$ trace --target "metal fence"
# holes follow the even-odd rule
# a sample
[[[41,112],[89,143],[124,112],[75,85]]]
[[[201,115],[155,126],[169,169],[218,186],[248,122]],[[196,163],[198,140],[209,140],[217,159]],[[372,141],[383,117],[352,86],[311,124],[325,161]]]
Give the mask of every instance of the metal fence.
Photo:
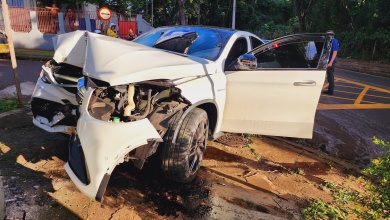
[[[36,11],[38,30],[42,33],[56,34],[59,30],[59,20],[58,14],[56,15],[51,14],[50,11],[44,8],[34,7],[27,7],[9,6],[9,11],[12,31],[28,33],[32,28],[31,22],[30,11]],[[84,11],[86,12],[79,11],[59,10],[63,15],[65,30],[65,32],[70,32],[76,30],[86,30],[87,28],[85,16],[89,16],[91,31],[100,30],[105,34],[110,25],[110,21],[99,20],[96,11]],[[131,21],[131,18],[126,14],[116,14],[114,11],[114,16],[118,17],[118,25],[120,38],[126,38],[130,28],[137,34],[137,25],[136,21]],[[0,31],[5,29],[2,12],[0,9]]]

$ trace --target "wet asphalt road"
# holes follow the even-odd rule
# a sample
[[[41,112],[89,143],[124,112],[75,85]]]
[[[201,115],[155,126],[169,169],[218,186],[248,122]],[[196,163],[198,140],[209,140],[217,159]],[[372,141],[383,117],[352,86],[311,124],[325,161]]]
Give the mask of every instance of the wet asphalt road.
[[[41,70],[41,66],[46,62],[37,61],[21,60],[17,60],[17,70],[19,78],[20,83],[27,82],[36,82],[36,81],[39,76]],[[4,59],[0,59],[0,90],[1,90],[11,85],[15,84],[12,66],[10,60]]]
[[[321,95],[316,115],[313,139],[309,141],[311,144],[328,153],[363,167],[369,164],[370,160],[381,154],[384,150],[372,143],[372,138],[375,137],[389,141],[390,137],[390,78],[383,77],[354,72],[346,70],[337,69],[335,72],[335,88],[334,95]],[[327,82],[325,82],[324,89],[327,90]]]

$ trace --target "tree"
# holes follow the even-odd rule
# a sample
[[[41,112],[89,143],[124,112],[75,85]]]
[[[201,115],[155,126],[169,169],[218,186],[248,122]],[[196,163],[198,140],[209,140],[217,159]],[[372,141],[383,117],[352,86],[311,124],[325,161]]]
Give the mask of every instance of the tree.
[[[186,24],[185,17],[185,12],[184,5],[186,1],[187,0],[177,0],[178,7],[179,13],[180,23],[181,25],[185,25]]]
[[[298,17],[299,22],[300,26],[300,32],[306,32],[306,18],[309,13],[310,13],[312,6],[312,0],[294,0],[294,6],[295,16]]]

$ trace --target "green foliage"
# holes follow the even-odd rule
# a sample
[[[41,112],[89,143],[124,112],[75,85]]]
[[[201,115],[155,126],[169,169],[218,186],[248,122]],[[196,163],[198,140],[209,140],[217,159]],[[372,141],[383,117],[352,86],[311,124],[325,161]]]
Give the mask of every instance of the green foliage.
[[[345,57],[349,57],[357,59],[372,60],[390,61],[390,53],[388,53],[390,46],[390,1],[386,0],[359,1],[343,0],[319,0],[313,8],[313,12],[307,17],[307,24],[309,32],[322,32],[330,29],[334,30],[339,41],[340,45],[339,55]]]
[[[384,219],[388,219],[390,216],[390,181],[389,183],[390,175],[390,143],[379,139],[375,138],[372,140],[375,144],[380,146],[384,148],[385,152],[382,156],[376,159],[372,160],[371,166],[364,170],[365,173],[373,175],[377,178],[378,182],[372,182],[368,187],[372,195],[365,197],[363,201],[369,205],[372,210],[371,214]]]
[[[18,107],[19,105],[18,99],[16,98],[4,98],[6,99],[0,100],[0,113],[2,112],[6,112],[14,109]]]
[[[334,220],[341,219],[347,219],[347,217],[345,211],[341,210],[336,206],[331,205],[319,199],[315,199],[309,206],[302,210],[302,213],[305,220],[312,219],[336,219]]]
[[[332,191],[336,190],[337,185],[331,182],[325,181],[323,184],[325,187]]]
[[[299,175],[305,175],[305,171],[304,170],[300,168],[295,168],[297,169],[291,169],[293,170],[289,171],[290,174]]]
[[[289,34],[301,32],[323,32],[330,29],[334,30],[340,45],[339,56],[368,60],[377,60],[390,62],[390,16],[390,0],[372,0],[368,1],[358,0],[263,0],[236,0],[236,29],[250,31],[265,39],[272,39]],[[108,7],[119,12],[126,12],[130,9],[143,15],[144,19],[151,23],[152,19],[152,1],[153,3],[153,27],[181,24],[180,8],[184,10],[185,24],[192,25],[204,25],[232,28],[232,21],[233,1],[190,0],[87,0],[85,2]],[[57,0],[57,4],[62,7],[67,6],[81,5],[81,0]],[[53,1],[37,1],[41,6],[50,5]]]
[[[302,210],[302,213],[305,219],[346,219],[348,213],[355,213],[359,219],[368,219],[372,220],[381,219],[390,219],[390,185],[389,181],[390,175],[390,144],[374,137],[373,142],[378,145],[382,146],[385,150],[384,154],[379,158],[372,160],[372,165],[363,171],[367,174],[372,175],[377,178],[375,182],[367,178],[365,188],[367,189],[365,193],[361,194],[355,191],[350,189],[346,186],[338,186],[331,182],[325,182],[322,184],[330,190],[335,200],[331,205],[320,200],[313,200],[309,206]]]

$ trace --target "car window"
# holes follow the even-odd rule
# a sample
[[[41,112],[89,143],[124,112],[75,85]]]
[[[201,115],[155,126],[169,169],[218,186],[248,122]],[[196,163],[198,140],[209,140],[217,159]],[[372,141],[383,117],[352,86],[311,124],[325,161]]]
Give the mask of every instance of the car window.
[[[231,48],[225,61],[225,68],[226,70],[228,66],[237,60],[238,57],[248,52],[247,40],[244,38],[240,38],[236,40]]]
[[[143,36],[135,39],[134,42],[136,42],[140,44],[146,45],[147,46],[152,47],[155,43],[164,33],[164,31],[167,29],[158,29],[158,30],[147,33]]]
[[[165,50],[182,53],[207,59],[215,61],[217,60],[224,48],[227,42],[233,34],[234,32],[230,30],[216,29],[211,28],[191,27],[177,27],[173,28],[166,28],[162,30],[156,30],[142,36],[133,41],[152,47],[156,47]],[[196,37],[193,41],[189,41],[188,38],[182,37],[186,35],[191,33],[196,33]]]
[[[254,37],[250,36],[250,38],[252,49],[256,48],[257,47],[262,45],[264,43],[258,39]]]
[[[265,69],[282,69],[286,68],[313,69],[326,69],[330,51],[333,35],[328,35],[324,33],[306,33],[302,34],[297,34],[285,36],[271,41],[249,51],[246,57],[242,57],[243,60],[236,59],[226,68],[225,64],[225,70],[232,71],[253,69],[253,65],[258,69],[262,68]]]
[[[324,44],[320,42],[308,41],[301,42],[293,42],[289,43],[279,46],[277,43],[270,45],[269,50],[263,52],[255,55],[257,59],[257,68],[317,68],[323,45]]]

